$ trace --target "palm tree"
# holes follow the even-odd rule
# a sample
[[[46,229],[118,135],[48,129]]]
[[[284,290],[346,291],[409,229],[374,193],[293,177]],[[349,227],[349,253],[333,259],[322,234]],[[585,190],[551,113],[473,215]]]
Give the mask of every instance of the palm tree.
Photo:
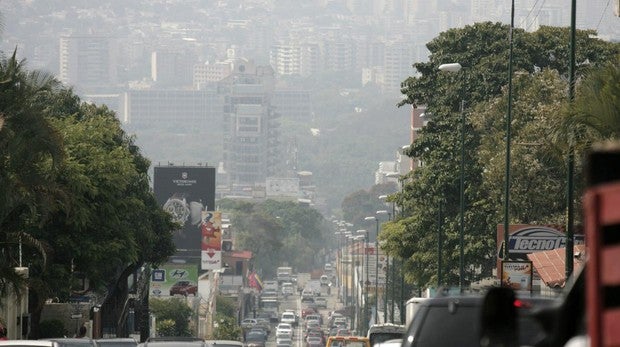
[[[60,85],[51,75],[36,71],[27,71],[24,67],[24,61],[18,61],[14,50],[11,58],[0,58],[0,251],[5,255],[0,263],[0,294],[11,288],[17,291],[24,286],[24,281],[15,276],[13,268],[18,265],[14,258],[6,255],[15,254],[14,250],[21,242],[35,245],[38,249],[43,250],[39,242],[24,232],[29,225],[41,225],[49,211],[57,205],[61,192],[54,183],[53,170],[61,165],[63,158],[63,148],[60,134],[49,122],[44,115],[46,101]]]
[[[580,86],[578,94],[574,104],[574,109],[578,121],[596,132],[603,139],[620,139],[620,54],[615,61],[607,64],[600,68],[591,70]]]

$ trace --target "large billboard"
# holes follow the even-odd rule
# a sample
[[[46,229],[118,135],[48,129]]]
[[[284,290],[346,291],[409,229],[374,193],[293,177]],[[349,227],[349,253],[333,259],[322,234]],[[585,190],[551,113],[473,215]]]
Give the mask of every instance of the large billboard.
[[[198,269],[196,264],[180,264],[169,263],[161,265],[158,269],[153,269],[151,273],[150,294],[156,297],[164,297],[181,295],[182,296],[196,296],[198,287]]]
[[[215,168],[203,166],[156,166],[154,170],[154,193],[159,204],[173,216],[174,220],[183,227],[175,231],[173,237],[177,250],[176,256],[182,258],[192,258],[198,260],[201,256],[201,245],[203,212],[215,209]]]

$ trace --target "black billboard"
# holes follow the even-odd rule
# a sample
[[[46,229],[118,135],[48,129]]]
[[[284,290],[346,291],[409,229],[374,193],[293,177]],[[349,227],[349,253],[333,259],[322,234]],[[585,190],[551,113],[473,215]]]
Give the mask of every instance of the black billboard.
[[[172,214],[174,220],[184,227],[174,232],[174,240],[177,250],[176,256],[187,258],[193,258],[200,259],[201,253],[201,220],[203,211],[213,211],[215,207],[215,183],[216,172],[214,167],[198,166],[156,166],[154,170],[154,194],[159,204],[167,211]]]

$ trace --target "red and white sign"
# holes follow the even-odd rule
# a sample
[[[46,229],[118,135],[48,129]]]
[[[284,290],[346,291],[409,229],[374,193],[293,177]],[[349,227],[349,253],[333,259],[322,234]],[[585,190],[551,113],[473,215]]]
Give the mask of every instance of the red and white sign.
[[[221,269],[221,263],[222,225],[221,211],[203,211],[202,216],[201,224],[200,226],[202,238],[201,245],[201,269],[206,270]]]

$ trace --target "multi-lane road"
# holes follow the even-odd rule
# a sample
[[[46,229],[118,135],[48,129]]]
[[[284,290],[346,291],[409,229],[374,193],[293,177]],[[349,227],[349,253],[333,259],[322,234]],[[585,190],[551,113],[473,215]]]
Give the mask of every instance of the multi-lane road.
[[[337,293],[338,291],[335,287],[330,290],[325,286],[320,286],[320,281],[310,279],[310,274],[306,273],[300,273],[298,276],[298,285],[302,288],[312,287],[313,288],[320,288],[321,296],[327,299],[327,308],[319,308],[319,312],[323,317],[323,321],[324,323],[322,327],[326,334],[328,333],[326,323],[330,311],[340,308],[340,303],[338,302]],[[279,311],[280,315],[287,310],[294,310],[299,317],[299,322],[298,326],[294,328],[293,341],[293,347],[305,347],[304,336],[305,332],[303,328],[303,320],[301,317],[301,310],[304,305],[301,301],[301,297],[299,294],[286,297],[280,294],[279,299],[280,304]],[[267,347],[275,347],[275,326],[274,326],[267,342]]]

